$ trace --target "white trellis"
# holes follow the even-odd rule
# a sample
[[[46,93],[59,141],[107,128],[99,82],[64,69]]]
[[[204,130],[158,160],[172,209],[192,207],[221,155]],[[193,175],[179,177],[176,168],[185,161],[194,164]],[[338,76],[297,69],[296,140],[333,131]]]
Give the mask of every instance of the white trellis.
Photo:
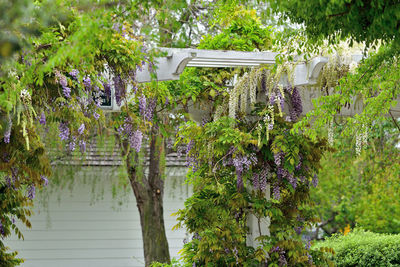
[[[160,48],[160,50],[166,53],[165,57],[157,58],[157,62],[154,69],[158,81],[178,80],[180,76],[186,67],[200,67],[221,68],[228,67],[232,68],[239,67],[255,67],[266,64],[275,64],[275,59],[278,54],[273,52],[247,52],[235,51],[213,50],[166,48]],[[329,61],[327,57],[318,56],[308,61],[302,61],[297,63],[294,70],[293,86],[307,86],[315,84],[323,66]],[[247,240],[247,244],[251,246],[259,245],[255,238],[261,235],[269,235],[269,218],[257,218],[253,215],[250,215],[247,223],[250,230]],[[303,102],[303,109],[305,113],[313,108],[311,100],[322,95],[321,90],[301,90],[301,95]],[[143,66],[142,70],[138,71],[136,75],[137,82],[144,83],[152,81],[148,66]],[[111,99],[111,105],[103,108],[111,110],[117,111],[121,108],[115,103],[113,91]],[[353,107],[353,110],[346,110],[344,115],[353,115],[361,110],[362,107]],[[363,56],[354,54],[353,61],[359,62]],[[264,196],[270,198],[269,185]]]
[[[173,48],[160,48],[160,50],[166,53],[165,57],[157,58],[157,62],[154,69],[158,81],[178,80],[180,76],[186,67],[200,67],[221,68],[228,67],[232,68],[239,67],[256,67],[267,64],[275,64],[275,59],[278,53],[270,52],[247,52],[237,51],[215,50],[185,49]],[[328,62],[328,58],[319,56],[307,62],[303,61],[298,63],[294,70],[294,77],[293,86],[303,86],[315,84],[321,70],[324,65]],[[142,70],[137,71],[136,76],[137,82],[144,83],[152,81],[151,75],[148,66],[144,65]],[[121,108],[115,102],[114,93],[113,91],[110,104],[102,107],[107,110],[117,111]]]
[[[278,53],[270,52],[247,52],[235,51],[213,50],[187,49],[166,48],[160,48],[160,50],[166,53],[165,57],[158,58],[154,69],[158,81],[178,80],[180,76],[186,67],[205,67],[214,68],[256,67],[266,64],[275,64],[275,59]],[[324,65],[328,62],[328,58],[319,56],[307,62],[300,62],[295,66],[293,86],[302,86],[315,84],[321,70]],[[247,244],[251,246],[256,246],[259,244],[255,240],[256,237],[269,234],[269,218],[257,218],[251,214],[248,219],[249,235],[248,233]],[[143,66],[141,70],[136,73],[136,78],[139,83],[151,82],[152,78],[148,66]],[[107,108],[118,112],[120,108],[115,102],[114,91],[111,98],[111,106]],[[266,190],[266,198],[270,198],[269,190]]]
[[[166,53],[165,57],[157,58],[157,62],[154,69],[158,81],[178,80],[180,76],[186,67],[209,67],[213,68],[232,67],[255,67],[267,64],[275,64],[275,59],[278,53],[270,52],[250,52],[217,50],[205,50],[188,48],[184,49],[178,48],[158,48],[162,51]],[[308,61],[302,61],[297,63],[294,70],[293,86],[308,86],[315,84],[323,67],[328,61],[327,57],[318,56]],[[312,99],[318,98],[324,94],[320,89],[310,89],[306,90],[300,90],[301,97],[303,102],[303,114],[313,109]],[[340,115],[345,116],[351,116],[361,112],[363,108],[363,101],[354,101],[354,105],[349,108],[340,110]],[[144,65],[142,69],[136,73],[137,82],[143,83],[152,81],[148,66]],[[120,107],[115,102],[114,91],[112,91],[112,97],[108,104],[103,106],[104,110],[119,111]],[[392,111],[393,117],[400,117],[400,100],[397,105]],[[352,55],[352,61],[357,63],[362,59],[363,55]]]

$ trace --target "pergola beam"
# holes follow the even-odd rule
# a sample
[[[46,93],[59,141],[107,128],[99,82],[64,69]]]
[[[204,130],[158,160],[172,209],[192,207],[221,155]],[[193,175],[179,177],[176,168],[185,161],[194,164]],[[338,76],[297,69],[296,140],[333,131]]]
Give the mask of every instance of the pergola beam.
[[[168,54],[164,57],[158,58],[155,68],[155,73],[158,81],[177,80],[186,67],[199,67],[222,68],[251,67],[257,67],[266,64],[275,64],[275,59],[278,53],[272,52],[247,52],[237,51],[215,50],[188,49],[168,48],[160,48],[160,50]],[[328,63],[328,58],[324,57],[317,57],[308,62],[302,62],[296,65],[295,70],[295,77],[294,86],[309,85],[314,84],[324,64]],[[139,83],[150,82],[151,78],[148,66],[143,66],[142,70],[138,72],[136,78]]]
[[[263,65],[275,64],[275,59],[278,53],[272,52],[249,52],[237,51],[215,50],[207,50],[187,48],[183,49],[179,48],[159,48],[161,51],[166,53],[166,56],[157,58],[154,69],[157,81],[178,80],[180,76],[186,67],[226,68],[234,68],[241,67],[245,68],[256,67]],[[328,57],[316,57],[306,62],[304,61],[296,63],[294,73],[293,86],[304,86],[316,84],[319,75],[323,67],[328,61]],[[301,90],[304,112],[313,109],[312,99],[321,96],[323,93],[319,90]],[[136,80],[140,83],[151,82],[152,80],[149,70],[149,66],[145,65],[141,70],[136,72]],[[362,103],[356,103],[349,109],[342,109],[341,116],[352,116],[362,111]],[[102,108],[117,111],[121,108],[114,102],[114,95],[111,100],[111,106]],[[400,102],[392,112],[395,117],[400,117]],[[362,59],[362,55],[352,55],[353,61],[358,62]],[[287,77],[284,77],[281,82],[287,84]]]

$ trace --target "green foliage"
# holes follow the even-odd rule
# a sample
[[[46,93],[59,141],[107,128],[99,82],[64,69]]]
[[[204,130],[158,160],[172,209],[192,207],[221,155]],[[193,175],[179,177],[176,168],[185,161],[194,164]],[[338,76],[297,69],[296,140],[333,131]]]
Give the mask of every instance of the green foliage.
[[[305,25],[305,29],[308,35],[315,39],[323,39],[327,38],[333,41],[340,39],[345,39],[350,38],[351,42],[366,42],[367,45],[376,44],[380,40],[387,42],[399,42],[398,22],[400,17],[400,10],[397,2],[393,0],[353,1],[340,0],[336,1],[320,0],[312,0],[307,2],[296,0],[290,0],[288,1],[269,1],[273,9],[278,12],[282,12],[284,18],[288,18],[293,22]]]
[[[240,6],[233,9],[227,17],[222,17],[220,23],[225,26],[222,28],[220,33],[215,36],[209,35],[202,39],[198,47],[200,49],[211,49],[218,50],[222,49],[227,50],[250,51],[259,50],[265,50],[271,47],[271,33],[272,31],[270,27],[266,27],[262,25],[260,19],[258,18],[255,10],[247,10],[241,6]]]
[[[350,106],[361,105],[363,111],[353,116],[347,117],[345,121],[345,126],[341,135],[349,137],[361,131],[363,127],[371,128],[375,121],[384,118],[388,113],[391,117],[400,96],[400,88],[397,83],[400,80],[398,59],[399,51],[396,45],[392,45],[382,46],[376,53],[372,53],[365,59],[360,64],[355,73],[343,72],[334,83],[329,86],[324,86],[327,84],[320,84],[321,90],[333,89],[324,96],[313,100],[314,109],[307,113],[305,117],[295,125],[296,132],[302,128],[309,136],[315,137],[320,130],[325,128],[334,117],[336,115]],[[326,65],[324,69],[329,68]]]
[[[334,248],[335,255],[331,257],[337,267],[346,266],[400,266],[400,235],[377,234],[360,229],[357,229],[344,236],[342,235],[337,235],[330,238],[323,242],[319,242],[313,247],[318,248],[324,246]]]
[[[273,30],[269,27],[262,25],[254,10],[248,10],[242,6],[224,6],[224,8],[228,8],[229,12],[224,9],[215,11],[216,15],[215,20],[215,27],[220,29],[216,34],[210,34],[201,39],[198,48],[204,49],[251,51],[258,50],[263,51],[271,49],[272,42]],[[229,93],[221,89],[226,86],[226,82],[231,80],[235,74],[241,73],[243,70],[235,70],[228,68],[213,69],[207,68],[188,68],[183,73],[180,80],[174,84],[174,90],[170,90],[176,94],[180,94],[195,103],[195,106],[201,109],[208,109],[210,102],[223,104],[222,103]],[[200,102],[197,100],[204,100]]]
[[[334,116],[352,105],[360,104],[364,107],[361,113],[347,119],[346,126],[342,134],[348,137],[360,131],[362,127],[371,127],[375,119],[383,118],[386,114],[393,112],[393,108],[397,105],[400,94],[399,87],[399,70],[398,59],[399,43],[398,18],[400,14],[400,9],[397,3],[391,0],[363,1],[321,1],[317,0],[304,2],[295,0],[289,1],[268,1],[271,5],[272,10],[279,13],[286,23],[289,21],[301,24],[300,29],[291,29],[284,31],[278,44],[286,46],[284,42],[288,42],[288,52],[296,50],[297,54],[303,54],[308,57],[313,54],[320,53],[321,48],[329,44],[328,49],[334,52],[339,41],[345,41],[351,46],[358,46],[363,43],[365,58],[354,73],[345,75],[329,86],[318,86],[322,91],[327,93],[312,102],[315,108],[310,112],[299,122],[295,126],[296,131],[300,130],[313,138],[332,120]],[[374,50],[368,51],[368,47]]]
[[[320,226],[327,234],[335,233],[349,225],[353,228],[357,225],[367,230],[380,233],[400,233],[400,188],[398,182],[400,175],[400,158],[399,149],[395,146],[398,142],[398,135],[394,125],[386,121],[385,123],[377,123],[369,132],[369,144],[358,157],[351,148],[352,139],[336,139],[336,152],[327,152],[321,162],[322,167],[318,175],[324,178],[320,180],[320,186],[312,191],[312,199],[316,202],[316,206],[322,222]],[[338,127],[337,138],[339,135],[340,127]]]
[[[174,258],[172,259],[170,264],[166,263],[153,262],[150,267],[177,267],[184,266],[176,259]]]

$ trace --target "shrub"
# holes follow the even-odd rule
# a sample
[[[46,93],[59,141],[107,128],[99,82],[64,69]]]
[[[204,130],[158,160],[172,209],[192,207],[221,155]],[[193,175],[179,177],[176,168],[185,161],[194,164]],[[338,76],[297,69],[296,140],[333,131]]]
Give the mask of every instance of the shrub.
[[[318,242],[314,247],[316,249],[323,247],[332,247],[336,254],[331,258],[337,266],[385,266],[385,267],[392,266],[400,266],[400,235],[380,234],[374,233],[360,229],[357,229],[344,236],[342,235],[336,235],[322,242]]]

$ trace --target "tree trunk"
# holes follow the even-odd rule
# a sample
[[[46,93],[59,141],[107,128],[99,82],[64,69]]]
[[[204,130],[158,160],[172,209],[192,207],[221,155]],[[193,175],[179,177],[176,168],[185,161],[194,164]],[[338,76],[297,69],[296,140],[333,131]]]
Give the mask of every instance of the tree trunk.
[[[139,211],[142,233],[145,263],[146,266],[150,266],[152,262],[157,261],[163,263],[170,263],[170,259],[169,248],[164,225],[163,207],[164,182],[162,178],[160,159],[164,152],[164,147],[163,140],[156,127],[153,127],[150,139],[150,153],[149,162],[143,162],[141,170],[145,170],[147,163],[149,163],[149,170],[148,175],[137,173],[139,161],[136,151],[129,150],[129,144],[126,142],[123,143],[123,149],[126,156],[126,165],[131,185],[136,199],[137,205]]]
[[[144,252],[146,266],[149,266],[152,262],[156,261],[164,263],[169,263],[170,259],[168,242],[166,236],[164,224],[163,213],[163,204],[162,200],[157,197],[151,192],[146,192],[151,194],[147,201],[137,204],[139,210],[141,222],[142,233]]]

